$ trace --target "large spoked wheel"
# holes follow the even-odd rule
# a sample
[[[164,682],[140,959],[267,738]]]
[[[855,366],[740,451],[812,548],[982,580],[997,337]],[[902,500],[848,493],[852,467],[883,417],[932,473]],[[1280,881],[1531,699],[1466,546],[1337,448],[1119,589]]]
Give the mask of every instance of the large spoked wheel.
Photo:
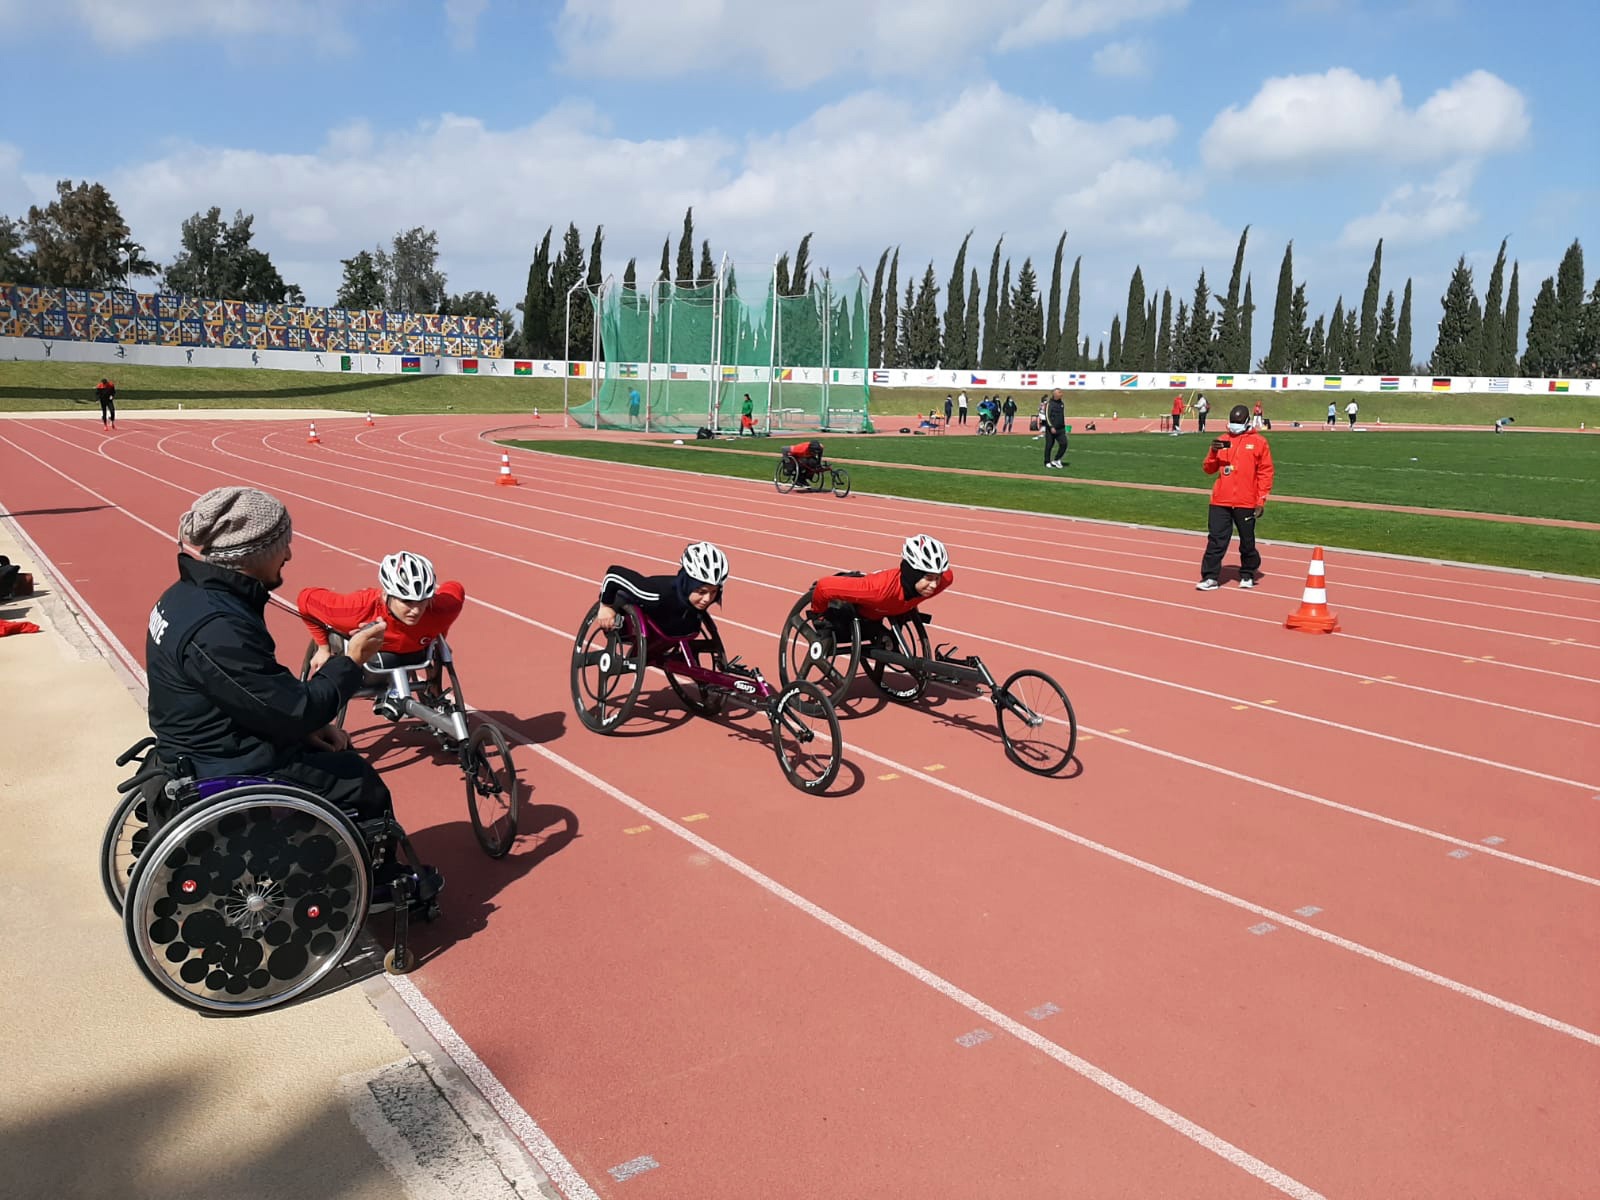
[[[921,697],[929,683],[925,665],[931,656],[929,640],[921,622],[914,620],[901,622],[886,622],[884,648],[913,660],[913,665],[887,664],[876,659],[871,646],[862,649],[862,663],[873,682],[888,698],[901,703],[911,703]]]
[[[667,669],[667,679],[673,691],[688,710],[700,716],[715,716],[723,710],[725,697],[719,693],[707,691],[701,684],[687,677],[681,677],[670,670],[674,664],[683,661],[674,655],[663,664]],[[702,615],[702,634],[688,643],[687,647],[691,662],[695,665],[720,671],[726,671],[727,663],[724,645],[714,621],[708,613]]]
[[[463,753],[462,761],[468,810],[474,833],[483,852],[492,858],[505,857],[516,839],[519,817],[519,792],[509,744],[498,727],[481,723],[474,731]]]
[[[285,786],[267,785],[232,790],[189,809],[164,826],[137,861],[123,909],[125,931],[132,953],[147,977],[169,997],[200,1010],[229,1016],[259,1011],[288,1001],[312,988],[340,962],[361,929],[370,901],[370,861],[351,820],[312,794]]]
[[[798,478],[798,464],[791,458],[786,456],[780,459],[775,469],[773,482],[776,489],[780,494],[787,494],[795,488]]]
[[[789,685],[775,698],[769,711],[776,755],[787,781],[801,791],[814,794],[824,791],[836,778],[841,761],[842,741],[838,719],[834,707],[823,691],[814,684],[798,681]]]
[[[143,853],[150,838],[148,804],[140,787],[123,796],[104,833],[100,857],[103,886],[114,909],[121,914],[128,884],[138,860]]]
[[[629,718],[642,688],[645,671],[646,641],[640,616],[634,607],[624,603],[617,607],[621,626],[610,630],[595,625],[598,601],[589,611],[581,627],[575,644],[570,672],[572,696],[578,718],[588,729],[608,734]]]
[[[307,645],[303,658],[299,676],[302,682],[306,681],[311,675],[310,667],[311,662],[318,649],[316,641],[310,641]],[[343,728],[348,706],[347,702],[340,705],[332,721],[333,725],[337,728]],[[330,634],[330,646],[336,654],[342,651],[342,642],[336,634]]]
[[[1077,724],[1071,703],[1061,686],[1047,674],[1026,668],[1011,675],[993,695],[1000,730],[1008,758],[1024,769],[1039,775],[1054,775],[1065,767],[1075,752]]]
[[[818,686],[834,705],[844,703],[861,662],[860,622],[852,619],[848,636],[842,636],[825,620],[812,617],[809,612],[812,594],[809,590],[791,610],[780,634],[779,676],[782,683],[809,682]]]
[[[851,486],[848,469],[838,468],[832,471],[832,489],[835,496],[842,499],[849,495]]]

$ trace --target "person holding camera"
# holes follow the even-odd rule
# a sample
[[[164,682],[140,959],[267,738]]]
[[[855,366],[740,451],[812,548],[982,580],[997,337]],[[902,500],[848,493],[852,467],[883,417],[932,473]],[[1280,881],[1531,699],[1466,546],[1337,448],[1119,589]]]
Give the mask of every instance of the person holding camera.
[[[1208,539],[1201,566],[1201,579],[1195,590],[1208,591],[1218,589],[1221,563],[1231,543],[1234,530],[1238,531],[1241,569],[1240,588],[1254,588],[1261,558],[1256,546],[1255,529],[1273,485],[1274,467],[1267,439],[1259,429],[1252,429],[1251,412],[1244,404],[1235,405],[1228,415],[1228,437],[1212,440],[1202,470],[1215,478],[1208,514]]]

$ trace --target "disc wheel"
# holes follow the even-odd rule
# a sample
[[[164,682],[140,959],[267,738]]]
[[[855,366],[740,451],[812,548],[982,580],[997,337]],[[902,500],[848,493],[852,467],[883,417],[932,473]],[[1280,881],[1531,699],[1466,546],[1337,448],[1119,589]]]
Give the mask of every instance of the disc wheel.
[[[901,703],[911,703],[921,697],[929,680],[924,666],[903,666],[899,664],[886,664],[877,660],[870,646],[863,649],[862,663],[873,682],[887,697]],[[921,621],[908,620],[903,622],[886,622],[883,647],[924,664],[932,657],[929,641]]]
[[[310,641],[307,645],[303,658],[299,676],[302,682],[309,680],[311,673],[310,666],[313,658],[319,648],[315,641]],[[334,727],[342,729],[345,721],[348,703],[341,703],[334,716],[331,723]],[[330,645],[336,654],[342,650],[342,643],[334,641],[338,635],[330,633]]]
[[[851,488],[850,478],[848,470],[843,468],[837,468],[832,473],[832,489],[835,496],[842,499],[849,495]]]
[[[779,677],[783,686],[795,682],[809,682],[818,686],[835,706],[844,702],[857,673],[861,659],[860,623],[852,618],[848,636],[842,636],[826,621],[808,613],[813,594],[809,590],[792,608],[780,633]]]
[[[672,665],[684,661],[673,653],[664,664],[669,684],[674,692],[689,711],[701,716],[715,716],[723,710],[725,697],[719,693],[707,691],[700,683],[685,676],[680,677],[670,669]],[[721,671],[726,671],[727,661],[724,646],[715,622],[708,613],[702,615],[702,635],[686,643],[689,660],[695,665]]]
[[[780,494],[786,494],[794,490],[798,476],[798,466],[792,458],[784,457],[779,460],[775,468],[773,482],[776,489]]]
[[[104,833],[100,858],[103,887],[114,909],[120,914],[129,881],[139,858],[150,839],[148,806],[141,787],[123,796]]]
[[[994,694],[998,721],[1007,756],[1020,767],[1035,774],[1047,776],[1058,774],[1074,756],[1077,734],[1075,713],[1065,692],[1052,677],[1036,670],[1024,669],[1011,675]]]
[[[577,716],[586,727],[599,733],[610,733],[629,718],[642,688],[645,671],[646,644],[641,618],[633,606],[621,603],[616,610],[621,618],[620,628],[606,629],[596,626],[595,617],[600,606],[596,602],[586,616],[575,643],[570,671],[571,691]]]
[[[492,858],[502,858],[509,852],[517,836],[520,798],[510,747],[500,730],[492,725],[480,724],[474,731],[463,753],[463,766],[467,806],[474,833],[483,852]]]
[[[789,685],[780,692],[769,711],[775,752],[785,777],[792,786],[810,795],[825,791],[836,778],[841,761],[842,739],[836,711],[824,692],[813,683],[797,682]]]

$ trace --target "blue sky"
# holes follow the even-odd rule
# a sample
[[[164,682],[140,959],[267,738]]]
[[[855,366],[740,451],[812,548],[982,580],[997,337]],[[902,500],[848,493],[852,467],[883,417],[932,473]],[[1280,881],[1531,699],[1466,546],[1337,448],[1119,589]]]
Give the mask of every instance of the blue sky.
[[[632,255],[650,272],[692,203],[698,235],[742,263],[764,263],[812,230],[814,262],[871,273],[884,246],[901,247],[901,285],[933,261],[942,287],[966,230],[981,274],[1000,234],[1016,268],[1030,255],[1043,280],[1059,233],[1083,260],[1084,331],[1096,339],[1121,307],[1136,262],[1150,288],[1188,297],[1200,267],[1224,289],[1238,232],[1249,224],[1258,354],[1265,348],[1281,252],[1289,238],[1315,313],[1360,296],[1375,239],[1385,237],[1384,288],[1416,282],[1416,353],[1431,347],[1447,272],[1466,253],[1482,290],[1502,235],[1522,268],[1522,315],[1574,236],[1589,250],[1588,278],[1600,275],[1600,101],[1564,47],[1592,48],[1600,34],[1600,8],[1583,0],[1550,0],[1513,7],[1487,0],[1309,0],[1210,2],[1203,0],[814,0],[802,5],[730,0],[322,0],[0,0],[7,68],[0,76],[0,213],[19,215],[63,177],[103,181],[152,255],[170,260],[183,218],[213,205],[255,213],[258,243],[313,302],[332,302],[343,258],[417,224],[437,229],[450,290],[490,289],[508,306],[520,297],[532,248],[547,225],[606,226],[606,268],[619,274]]]

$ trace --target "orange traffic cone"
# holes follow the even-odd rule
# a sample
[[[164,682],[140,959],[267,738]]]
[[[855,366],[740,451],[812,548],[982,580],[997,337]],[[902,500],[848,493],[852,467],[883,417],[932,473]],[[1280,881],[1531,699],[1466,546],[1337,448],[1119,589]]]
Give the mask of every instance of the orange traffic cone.
[[[540,416],[538,408],[534,406],[533,411],[533,421],[536,423],[540,421]]]
[[[308,444],[320,444],[320,439],[317,434],[314,421],[311,421],[307,440]]]
[[[1325,577],[1324,555],[1321,547],[1316,547],[1313,552],[1300,608],[1286,618],[1285,626],[1292,630],[1316,633],[1338,632],[1340,628],[1337,618],[1328,611]]]
[[[499,476],[496,481],[498,486],[519,486],[519,480],[512,474],[508,453],[503,453]]]
[[[369,427],[375,427],[375,423],[372,415],[369,411],[366,415],[366,425]]]

